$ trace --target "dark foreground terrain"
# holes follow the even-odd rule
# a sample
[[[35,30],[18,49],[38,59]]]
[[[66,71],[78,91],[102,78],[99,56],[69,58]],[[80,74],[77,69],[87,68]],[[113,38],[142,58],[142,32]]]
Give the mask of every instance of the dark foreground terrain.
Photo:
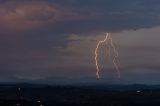
[[[55,86],[41,85],[21,84],[1,84],[0,87],[0,106],[160,106],[160,86],[156,85],[152,86],[140,85],[126,85],[128,86],[120,85],[109,85],[79,86]]]

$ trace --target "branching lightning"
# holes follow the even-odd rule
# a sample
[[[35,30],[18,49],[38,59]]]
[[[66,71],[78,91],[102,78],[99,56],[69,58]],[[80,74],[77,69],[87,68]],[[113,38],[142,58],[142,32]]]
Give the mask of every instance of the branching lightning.
[[[114,56],[113,63],[117,71],[118,77],[119,79],[120,77],[120,71],[116,62],[117,60],[118,55],[119,55],[117,50],[116,49],[113,43],[113,41],[110,35],[109,37],[111,46],[112,46],[114,52]]]
[[[109,35],[109,34],[108,32],[104,40],[103,41],[99,41],[96,47],[95,52],[95,57],[96,67],[96,71],[97,69],[96,74],[97,78],[101,77],[99,75],[100,68],[99,70],[99,68],[98,59],[97,61],[98,55],[98,49],[100,45],[106,41],[107,41],[107,39]]]
[[[98,44],[96,46],[95,53],[95,57],[96,71],[96,76],[99,80],[100,76],[99,74],[100,70],[98,60],[98,50],[101,45],[102,44],[106,42],[106,43],[108,46],[108,55],[111,56],[111,47],[113,50],[114,59],[113,57],[113,63],[116,69],[118,76],[119,79],[120,77],[120,71],[116,62],[117,62],[118,53],[113,43],[112,37],[111,37],[110,33],[106,33],[105,39],[98,42]]]

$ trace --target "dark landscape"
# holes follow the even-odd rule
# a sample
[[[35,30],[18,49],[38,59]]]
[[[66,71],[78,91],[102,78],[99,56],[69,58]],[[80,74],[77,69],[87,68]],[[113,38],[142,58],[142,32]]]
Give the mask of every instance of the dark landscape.
[[[132,85],[44,85],[24,84],[1,84],[0,87],[0,106],[154,106],[158,104],[160,104],[160,85],[136,85],[138,84]]]

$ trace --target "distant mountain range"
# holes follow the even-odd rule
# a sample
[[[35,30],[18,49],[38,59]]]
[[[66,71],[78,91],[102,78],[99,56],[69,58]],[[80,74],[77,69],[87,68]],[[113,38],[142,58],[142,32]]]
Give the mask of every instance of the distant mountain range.
[[[124,85],[122,84],[64,84],[66,85],[60,84],[42,84],[34,83],[30,83],[24,82],[26,83],[12,82],[6,82],[8,83],[4,82],[6,83],[0,83],[0,88],[10,87],[14,87],[15,89],[15,87],[19,88],[17,87],[28,88],[35,88],[50,87],[56,87],[69,88],[67,87],[72,88],[72,87],[75,88],[81,88],[90,89],[105,90],[110,90],[121,91],[136,90],[160,90],[160,85],[153,85],[137,84]]]

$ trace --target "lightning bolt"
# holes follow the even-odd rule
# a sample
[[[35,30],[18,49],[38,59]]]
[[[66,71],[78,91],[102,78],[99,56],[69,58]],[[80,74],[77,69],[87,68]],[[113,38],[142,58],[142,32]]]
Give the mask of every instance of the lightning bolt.
[[[99,79],[100,77],[99,72],[100,72],[98,60],[98,50],[101,44],[105,43],[106,41],[106,45],[107,43],[109,47],[108,50],[109,56],[111,56],[111,52],[110,54],[111,50],[110,51],[111,47],[113,49],[114,57],[113,62],[114,66],[116,69],[118,76],[119,79],[120,77],[120,71],[116,62],[117,62],[118,55],[119,55],[113,43],[113,41],[111,35],[108,33],[106,33],[105,39],[98,42],[98,44],[96,46],[95,53],[95,57],[96,71],[96,78]]]
[[[110,44],[112,47],[114,52],[114,56],[113,63],[117,71],[118,77],[119,79],[121,77],[120,72],[120,71],[116,62],[119,54],[118,53],[118,52],[115,47],[113,43],[113,41],[110,35],[109,36]]]
[[[100,72],[98,61],[97,57],[98,59],[98,50],[100,45],[106,41],[107,41],[107,39],[109,35],[109,33],[107,33],[105,39],[101,41],[99,41],[96,47],[95,52],[95,56],[96,68],[97,72],[96,70],[96,76],[99,80],[100,75],[99,77],[99,70]]]

